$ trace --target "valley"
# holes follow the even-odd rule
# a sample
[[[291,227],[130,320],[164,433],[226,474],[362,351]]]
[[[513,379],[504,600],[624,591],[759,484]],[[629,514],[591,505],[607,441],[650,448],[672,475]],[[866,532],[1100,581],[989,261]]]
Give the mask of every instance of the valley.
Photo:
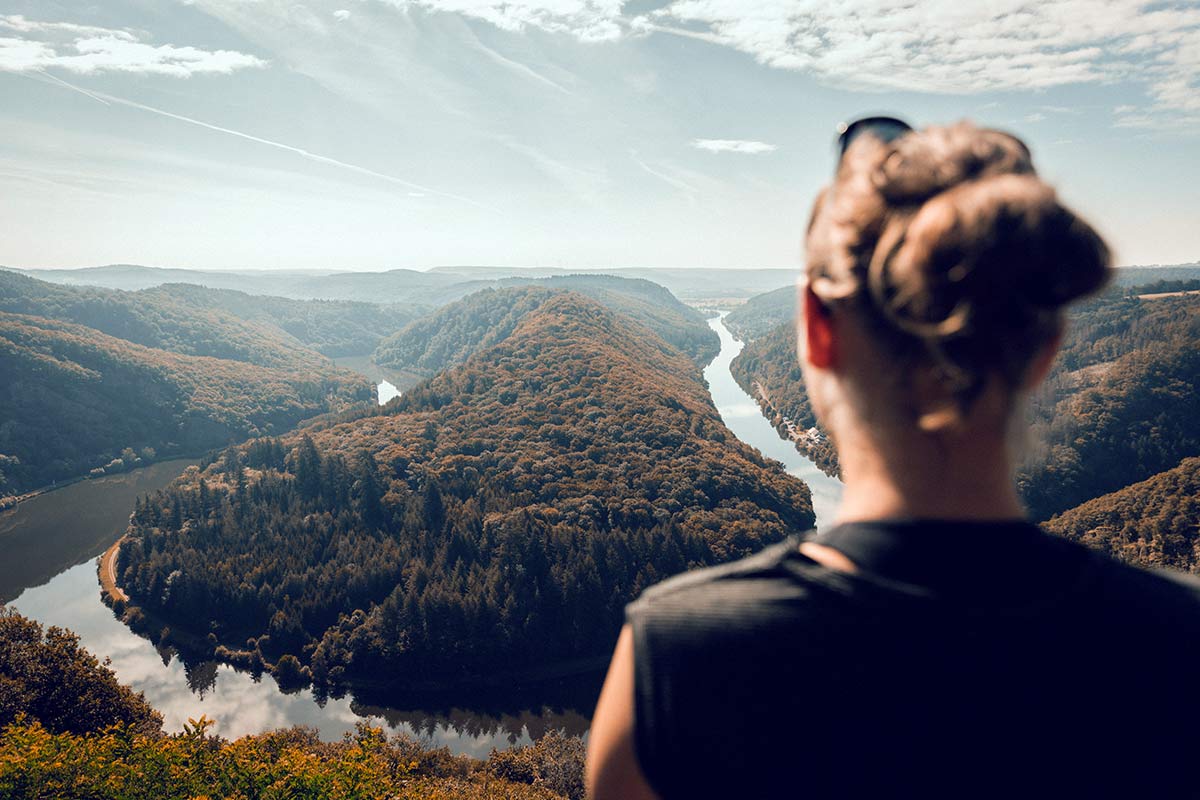
[[[119,480],[138,480],[138,490],[114,498],[112,527],[102,535],[103,524],[90,525],[75,519],[81,536],[90,531],[97,533],[90,550],[79,550],[74,565],[46,582],[45,573],[25,576],[25,585],[15,584],[15,607],[36,619],[73,628],[92,651],[111,656],[118,676],[146,694],[152,705],[164,713],[166,730],[180,730],[188,718],[203,713],[217,720],[217,730],[228,737],[254,733],[280,725],[302,724],[315,726],[326,738],[335,738],[362,718],[451,747],[455,752],[484,756],[492,748],[527,743],[551,728],[583,733],[600,678],[595,671],[572,680],[563,679],[502,691],[492,683],[485,691],[445,693],[392,699],[392,703],[357,699],[353,692],[341,697],[294,688],[282,693],[270,673],[261,677],[163,646],[156,647],[118,622],[99,600],[94,558],[123,532],[124,518],[138,493],[151,491],[156,485],[139,480],[145,469],[85,482],[18,507],[15,513],[25,514],[17,528],[47,551],[55,550],[61,535],[50,512],[78,506],[71,493]],[[836,504],[836,484],[819,488],[812,479],[824,477],[779,439],[729,375],[728,366],[740,346],[715,317],[704,326],[719,337],[721,352],[703,372],[718,414],[732,432],[767,455],[782,460],[789,471],[814,487],[813,505],[822,517]]]
[[[0,296],[12,373],[93,413],[42,417],[16,403],[10,413],[20,425],[41,418],[62,431],[77,423],[119,438],[134,433],[95,414],[125,415],[155,453],[130,457],[81,431],[62,441],[93,448],[102,473],[22,502],[0,516],[0,540],[13,556],[0,573],[5,601],[35,620],[71,628],[178,731],[203,712],[230,738],[301,723],[334,740],[363,719],[479,759],[494,749],[526,745],[554,730],[583,735],[623,605],[644,586],[689,567],[727,560],[832,517],[840,494],[836,456],[811,415],[795,359],[786,288],[708,318],[645,282],[593,276],[492,286],[427,312],[349,301],[280,300],[180,285],[136,291],[41,285],[19,277]],[[1020,477],[1029,502],[1051,530],[1137,563],[1196,570],[1192,462],[1197,304],[1194,294],[1114,292],[1077,309],[1060,363],[1030,408],[1037,439]],[[129,383],[138,374],[151,375],[186,420],[221,419],[179,447],[180,421],[159,429],[124,408],[153,383]],[[110,568],[116,611],[101,603],[95,557],[128,534]],[[8,460],[9,492],[37,483]],[[324,381],[325,393],[304,402],[305,381]]]

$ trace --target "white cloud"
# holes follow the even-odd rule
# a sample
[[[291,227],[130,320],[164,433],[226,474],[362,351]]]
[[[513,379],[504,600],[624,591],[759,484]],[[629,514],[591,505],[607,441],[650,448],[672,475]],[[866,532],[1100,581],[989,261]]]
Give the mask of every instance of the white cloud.
[[[0,28],[6,29],[19,33],[32,33],[42,35],[65,34],[83,37],[110,35],[133,41],[135,37],[128,31],[111,29],[93,26],[61,22],[45,22],[26,19],[23,15],[0,16]]]
[[[711,42],[745,52],[766,66],[807,72],[851,88],[881,90],[896,89],[950,93],[1040,89],[1067,84],[1144,81],[1158,114],[1200,116],[1200,6],[1191,3],[1173,7],[1146,0],[997,0],[987,3],[964,3],[959,0],[843,0],[835,4],[813,0],[673,0],[669,5],[631,21],[632,30],[663,32]]]
[[[339,21],[345,21],[349,19],[352,15],[350,11],[346,9],[340,9],[333,12],[333,16]]]
[[[631,17],[622,15],[623,0],[385,0],[395,6],[453,13],[488,22],[506,31],[533,29],[568,34],[585,41],[603,41],[658,32],[691,38],[739,50],[770,67],[803,71],[835,84],[863,90],[899,90],[955,94],[1040,89],[1071,84],[1133,82],[1144,83],[1155,114],[1200,120],[1200,3],[1165,4],[1154,0],[1001,0],[986,3],[955,0],[843,0],[833,3],[810,0],[672,0],[657,10]]]
[[[428,10],[454,13],[488,22],[503,30],[516,31],[533,28],[555,33],[566,33],[584,41],[606,41],[618,39],[622,33],[621,9],[623,0],[387,0],[400,8],[417,7]]]
[[[1028,114],[1024,117],[1024,121],[1028,123],[1035,123],[1040,122],[1046,119],[1045,114],[1038,112],[1035,112]]]
[[[771,152],[777,149],[775,145],[758,141],[718,139],[693,139],[690,146],[713,153],[728,152],[746,154],[758,154]]]
[[[0,31],[11,31],[21,36],[0,36],[0,71],[23,72],[59,68],[80,74],[103,72],[124,72],[182,77],[206,73],[230,73],[239,69],[265,66],[266,62],[252,55],[228,50],[205,50],[188,46],[146,44],[132,31],[58,22],[42,22],[29,20],[20,15],[0,16]]]

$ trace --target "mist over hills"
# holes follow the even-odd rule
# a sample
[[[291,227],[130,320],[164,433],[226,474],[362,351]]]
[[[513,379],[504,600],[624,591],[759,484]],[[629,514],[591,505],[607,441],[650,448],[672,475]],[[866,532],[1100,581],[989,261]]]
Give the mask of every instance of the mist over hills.
[[[407,269],[373,272],[266,270],[239,270],[235,271],[164,268],[135,265],[107,265],[75,269],[5,269],[50,282],[84,286],[96,286],[133,291],[151,288],[167,283],[188,283],[216,289],[227,289],[299,299],[359,299],[348,295],[362,294],[373,288],[396,292],[445,286],[463,281],[460,277]]]
[[[392,676],[401,681],[438,680],[603,655],[620,625],[623,605],[644,587],[676,571],[739,557],[813,523],[808,488],[728,432],[713,405],[697,364],[646,327],[578,293],[525,290],[511,296],[536,300],[507,333],[381,409],[317,423],[290,435],[233,447],[140,506],[134,517],[134,542],[121,548],[120,579],[140,608],[175,625],[216,631],[218,657],[249,666],[264,665],[322,683]],[[439,318],[454,325],[454,309]]]
[[[579,274],[601,274],[655,282],[688,303],[731,304],[776,290],[794,286],[801,269],[627,267],[579,269],[548,267],[440,266],[426,270],[398,269],[383,271],[315,270],[211,270],[151,267],[138,265],[110,265],[73,269],[27,269],[0,267],[49,282],[132,290],[147,289],[167,283],[189,283],[212,288],[299,299],[351,300],[425,306],[427,310],[456,300],[482,288],[506,286],[505,279],[529,280]],[[1121,267],[1115,280],[1119,286],[1133,286],[1161,280],[1200,280],[1200,261],[1187,264]],[[763,321],[760,334],[772,327]]]
[[[646,268],[584,269],[479,267],[436,267],[427,271],[400,269],[379,272],[353,271],[215,271],[158,268],[133,265],[115,265],[65,270],[3,268],[45,281],[131,290],[151,288],[166,283],[190,283],[216,289],[227,289],[299,299],[354,300],[368,302],[398,302],[432,307],[448,303],[483,288],[510,285],[516,282],[583,274],[613,276],[651,281],[664,287],[681,299],[692,301],[746,298],[794,280],[797,272],[786,269],[692,269]]]

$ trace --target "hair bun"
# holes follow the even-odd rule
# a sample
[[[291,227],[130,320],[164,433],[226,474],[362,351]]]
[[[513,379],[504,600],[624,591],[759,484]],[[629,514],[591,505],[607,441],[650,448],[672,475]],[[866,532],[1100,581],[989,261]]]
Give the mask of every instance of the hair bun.
[[[927,129],[918,135],[900,138],[874,175],[874,182],[884,198],[893,203],[919,202],[967,181],[1005,174],[1036,174],[1030,152],[1019,139],[999,131],[978,129],[966,121],[953,126]]]
[[[963,123],[914,131],[889,143],[861,136],[844,152],[833,187],[818,198],[807,236],[808,273],[812,290],[829,303],[853,300],[875,330],[879,344],[889,349],[901,364],[932,366],[963,409],[991,375],[999,374],[1013,387],[1020,385],[1034,356],[1061,331],[1061,308],[1069,302],[1101,288],[1111,276],[1109,251],[1099,234],[1059,201],[1053,189],[1037,177],[1028,148],[1012,135]]]
[[[1009,173],[966,181],[925,201],[906,224],[896,226],[881,238],[868,269],[868,283],[874,303],[903,330],[924,337],[949,337],[973,332],[986,336],[1003,335],[1006,328],[1023,325],[1028,311],[1054,310],[1101,287],[1108,278],[1109,252],[1098,235],[1072,212],[1059,203],[1054,190],[1032,175]]]

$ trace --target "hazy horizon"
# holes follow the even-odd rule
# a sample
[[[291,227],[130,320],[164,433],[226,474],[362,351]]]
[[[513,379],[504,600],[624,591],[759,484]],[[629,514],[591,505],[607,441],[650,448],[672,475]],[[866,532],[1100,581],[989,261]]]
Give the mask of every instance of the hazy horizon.
[[[75,266],[22,266],[0,263],[0,269],[35,272],[44,271],[74,271],[123,267],[179,271],[226,273],[326,274],[377,273],[398,271],[429,272],[439,270],[450,272],[456,269],[471,270],[522,271],[596,272],[630,270],[720,271],[729,270],[799,272],[802,265],[772,267],[751,265],[722,267],[704,266],[631,265],[603,266],[591,266],[517,265],[509,266],[482,264],[436,264],[418,267],[405,266],[370,268],[336,267],[293,267],[283,266],[271,268],[156,265],[120,262],[105,264],[91,264]],[[1116,269],[1143,269],[1200,266],[1200,259],[1171,263],[1115,264]]]

